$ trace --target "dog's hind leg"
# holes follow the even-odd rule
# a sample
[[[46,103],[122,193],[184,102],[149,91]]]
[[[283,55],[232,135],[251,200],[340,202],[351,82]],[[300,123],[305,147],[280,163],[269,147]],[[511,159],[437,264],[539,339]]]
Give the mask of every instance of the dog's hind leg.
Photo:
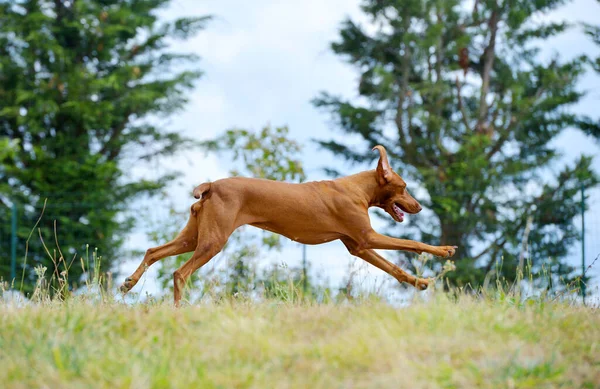
[[[228,236],[224,239],[215,239],[203,240],[197,247],[192,257],[178,269],[173,273],[174,291],[174,300],[175,306],[178,306],[181,299],[183,289],[187,280],[194,272],[207,263],[217,254],[221,251],[227,240]]]
[[[239,204],[234,202],[225,203],[214,199],[208,200],[199,212],[201,221],[198,227],[198,243],[191,258],[173,273],[174,283],[174,301],[176,306],[178,306],[182,295],[182,291],[188,278],[198,269],[211,260],[214,256],[220,252],[235,229],[240,225],[238,215],[241,208]]]
[[[192,206],[189,219],[186,226],[183,229],[172,241],[160,246],[148,249],[142,261],[133,274],[125,279],[125,281],[120,288],[121,292],[126,293],[135,286],[148,267],[160,260],[166,257],[194,251],[197,245],[198,233],[197,211],[196,207],[200,206],[199,202]]]

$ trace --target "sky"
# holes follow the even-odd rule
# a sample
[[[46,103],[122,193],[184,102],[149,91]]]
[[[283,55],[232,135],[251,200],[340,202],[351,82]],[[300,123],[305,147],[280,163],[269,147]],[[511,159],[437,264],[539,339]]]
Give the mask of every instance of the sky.
[[[356,97],[357,73],[329,50],[329,44],[338,38],[339,25],[346,17],[365,22],[357,0],[256,0],[252,2],[240,0],[174,0],[168,9],[160,12],[165,21],[192,15],[214,15],[207,29],[188,41],[174,41],[172,47],[174,51],[194,53],[202,57],[199,65],[205,74],[190,94],[186,108],[163,124],[199,141],[213,138],[229,128],[238,127],[257,130],[268,124],[275,126],[287,125],[290,129],[290,136],[304,145],[302,158],[309,180],[327,178],[320,169],[325,166],[333,166],[350,174],[376,166],[376,154],[372,166],[349,166],[318,149],[311,139],[342,136],[331,127],[329,116],[313,107],[310,102],[321,90],[351,98]],[[193,200],[190,194],[193,187],[205,181],[225,178],[233,165],[221,157],[194,150],[143,169],[136,173],[149,177],[175,169],[181,172],[178,182],[169,189],[169,200],[182,210],[188,209]],[[341,284],[351,263],[367,285],[388,281],[392,277],[349,256],[341,243],[334,242],[324,245],[307,247],[314,274],[324,275],[333,284]],[[600,150],[598,143],[573,130],[567,130],[554,141],[563,152],[562,162],[572,161],[582,153],[597,155]],[[569,33],[548,42],[541,55],[548,56],[555,52],[568,57],[580,52],[597,53],[597,49],[578,33]],[[600,15],[600,4],[593,0],[578,0],[552,14],[549,18],[595,22],[593,15]],[[588,262],[600,251],[600,244],[591,238],[600,235],[600,195],[597,191],[591,194],[593,211],[586,214],[588,229],[586,251]],[[582,87],[590,93],[575,109],[598,118],[597,108],[600,97],[600,79],[589,75],[582,82]],[[301,258],[301,245],[287,241],[281,254],[268,255],[260,262],[283,260],[290,265],[297,265]],[[144,227],[139,227],[129,238],[128,247],[144,250],[152,245],[145,236]],[[144,292],[161,293],[155,281],[156,266],[145,274]],[[142,258],[133,258],[124,261],[120,269],[123,274],[130,274]],[[157,213],[166,206],[165,200],[155,199],[150,206]],[[580,264],[581,248],[574,247],[569,260]],[[223,262],[217,257],[206,266],[222,266]],[[382,228],[382,223],[372,217],[374,228]],[[600,173],[600,158],[595,158],[594,166]],[[600,276],[597,265],[594,273]],[[186,220],[181,218],[182,228]],[[557,171],[560,165],[551,169]]]

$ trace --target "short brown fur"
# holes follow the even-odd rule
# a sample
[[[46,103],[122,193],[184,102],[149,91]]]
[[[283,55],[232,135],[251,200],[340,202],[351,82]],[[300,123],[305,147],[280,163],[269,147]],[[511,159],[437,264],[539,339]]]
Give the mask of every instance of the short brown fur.
[[[174,273],[174,302],[179,305],[183,286],[190,275],[213,258],[223,247],[234,230],[246,224],[277,233],[304,244],[319,244],[340,239],[350,252],[391,275],[400,282],[405,282],[423,290],[427,288],[430,280],[415,277],[380,256],[374,249],[402,250],[418,253],[426,252],[441,257],[454,256],[456,246],[433,246],[410,240],[398,239],[382,235],[372,229],[368,213],[368,207],[379,207],[389,213],[395,221],[402,222],[403,212],[416,214],[423,208],[408,192],[402,178],[391,169],[384,146],[375,146],[381,155],[376,169],[329,181],[320,181],[296,184],[242,177],[229,178],[199,185],[194,191],[194,196],[200,200],[192,205],[188,223],[175,239],[161,246],[149,249],[139,267],[121,286],[121,291],[128,292],[138,281],[148,267],[165,257],[194,251],[193,256]]]

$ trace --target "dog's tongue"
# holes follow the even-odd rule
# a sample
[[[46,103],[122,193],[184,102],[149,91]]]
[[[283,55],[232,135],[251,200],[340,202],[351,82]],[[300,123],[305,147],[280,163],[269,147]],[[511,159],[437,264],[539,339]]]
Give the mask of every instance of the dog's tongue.
[[[393,209],[396,215],[399,219],[401,221],[403,221],[404,215],[404,214],[400,208],[395,204],[393,205]]]

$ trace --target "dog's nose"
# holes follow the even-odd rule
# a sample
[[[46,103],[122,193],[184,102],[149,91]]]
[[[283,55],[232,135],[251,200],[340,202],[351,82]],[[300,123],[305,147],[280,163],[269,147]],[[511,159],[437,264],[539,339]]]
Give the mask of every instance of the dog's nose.
[[[417,212],[420,212],[422,210],[422,206],[419,204],[417,204]]]

